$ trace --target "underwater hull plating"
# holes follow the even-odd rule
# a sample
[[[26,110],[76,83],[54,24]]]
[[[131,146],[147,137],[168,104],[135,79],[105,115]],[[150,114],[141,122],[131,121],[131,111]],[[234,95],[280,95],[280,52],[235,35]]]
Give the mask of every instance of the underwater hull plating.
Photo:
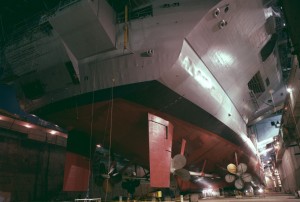
[[[240,1],[229,1],[230,10],[219,17],[213,17],[215,9],[228,4],[222,1],[214,6],[207,3],[205,12],[201,11],[201,16],[187,25],[183,24],[187,18],[172,23],[168,22],[178,15],[165,14],[141,21],[132,22],[131,27],[132,34],[130,46],[131,50],[126,54],[113,58],[90,57],[79,61],[81,80],[80,89],[75,87],[58,95],[55,103],[49,104],[51,99],[44,98],[46,105],[36,110],[37,114],[66,128],[75,136],[80,135],[87,139],[91,138],[93,145],[100,143],[106,147],[110,145],[108,139],[112,138],[111,146],[114,151],[138,162],[142,166],[149,168],[147,121],[147,114],[152,113],[165,119],[174,125],[173,150],[172,156],[179,152],[179,143],[183,137],[187,140],[187,167],[196,171],[207,160],[206,172],[217,174],[224,178],[226,165],[234,162],[234,153],[238,154],[239,161],[247,164],[254,175],[260,178],[262,173],[255,149],[251,141],[247,136],[246,124],[253,105],[250,101],[247,85],[248,80],[252,77],[261,65],[258,56],[259,49],[255,48],[251,54],[241,56],[238,47],[239,43],[248,45],[242,46],[243,52],[255,44],[261,45],[264,41],[264,22],[262,5],[258,1],[244,2]],[[225,47],[229,47],[230,59],[221,64],[222,54],[210,59],[209,55],[222,48],[210,48],[207,54],[204,47],[212,47],[216,44],[220,44]],[[249,24],[262,37],[252,37],[250,43],[244,31],[227,29],[232,21],[241,28]],[[191,182],[188,186],[181,182],[182,190],[187,190],[207,187],[207,183]],[[90,154],[90,145],[83,145],[81,150],[69,144],[68,149],[86,156]],[[210,180],[208,184],[218,187],[225,185],[223,180]],[[228,27],[220,28],[218,24],[222,17],[228,21]],[[200,27],[212,25],[208,23],[214,23],[211,29],[204,34]],[[225,43],[229,36],[231,40],[235,36],[238,41],[229,45]],[[205,44],[205,37],[210,35],[219,41],[208,40]],[[240,63],[252,61],[251,66],[240,66]],[[244,23],[240,22],[233,11],[237,11]],[[153,54],[142,56],[148,50],[154,50]],[[256,19],[257,23],[250,24],[250,18]],[[235,69],[239,71],[238,75],[231,76]],[[162,25],[157,23],[158,19],[164,19]],[[247,6],[253,9],[245,13]],[[195,11],[190,17],[197,16]],[[202,43],[197,43],[197,39],[201,39]],[[214,65],[214,59],[220,62]],[[123,36],[118,36],[117,42]],[[240,85],[242,90],[236,90]],[[189,28],[185,31],[182,27]]]
[[[69,134],[68,151],[89,157],[91,148],[94,149],[96,144],[100,144],[107,149],[110,145],[109,140],[111,136],[111,150],[149,169],[149,149],[147,115],[149,112],[168,120],[174,127],[172,157],[180,152],[180,143],[183,138],[187,140],[186,152],[187,162],[187,168],[194,171],[199,171],[203,164],[204,160],[207,160],[205,172],[210,173],[214,173],[223,179],[208,180],[203,182],[179,182],[181,190],[192,190],[202,188],[209,186],[215,187],[230,186],[223,180],[226,173],[226,168],[227,164],[235,162],[234,153],[238,154],[239,161],[247,164],[251,173],[257,176],[261,172],[257,160],[233,131],[214,117],[191,102],[170,90],[157,81],[154,81],[114,88],[113,110],[111,107],[113,101],[109,99],[112,89],[105,90],[87,94],[53,104],[39,110],[40,115],[66,128],[71,132]],[[71,137],[78,137],[82,137],[77,139],[75,144]],[[94,104],[90,103],[94,97]],[[92,147],[90,147],[90,140],[92,140]],[[92,118],[92,111],[95,111]],[[112,117],[110,115],[112,109]],[[108,122],[112,119],[112,123]]]

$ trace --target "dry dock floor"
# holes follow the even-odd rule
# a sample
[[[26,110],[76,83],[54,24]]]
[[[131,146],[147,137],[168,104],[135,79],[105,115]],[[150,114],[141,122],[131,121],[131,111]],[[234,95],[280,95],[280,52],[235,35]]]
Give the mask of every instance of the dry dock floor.
[[[199,200],[199,202],[205,201],[210,202],[300,202],[300,198],[295,198],[295,196],[291,195],[283,195],[277,196],[279,195],[274,196],[268,195],[269,196],[261,197],[254,197],[248,198],[250,197],[239,198],[241,199],[233,198],[217,198],[219,199],[213,198],[208,198]]]

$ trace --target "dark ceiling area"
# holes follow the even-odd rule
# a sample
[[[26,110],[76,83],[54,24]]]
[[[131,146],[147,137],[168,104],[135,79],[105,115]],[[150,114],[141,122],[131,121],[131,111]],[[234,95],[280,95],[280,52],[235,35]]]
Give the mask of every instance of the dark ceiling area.
[[[40,16],[48,12],[59,5],[64,0],[5,0],[0,1],[0,5],[1,27],[1,42],[6,40],[10,33],[14,31],[18,26],[22,26],[26,21],[30,21],[39,20]]]
[[[283,7],[284,12],[288,25],[288,30],[290,34],[293,44],[292,48],[293,54],[297,54],[298,56],[298,60],[300,57],[300,53],[299,55],[300,49],[300,31],[299,22],[300,18],[299,15],[300,1],[298,0],[283,0],[280,2]]]
[[[119,12],[123,12],[124,11],[124,7],[127,5],[130,9],[134,9],[151,2],[148,0],[122,0],[124,1],[116,0],[107,0],[108,3],[113,7],[115,11],[119,13]]]
[[[38,25],[42,16],[47,15],[53,13],[56,9],[65,5],[71,4],[80,0],[4,0],[0,2],[0,44],[6,43],[10,39],[12,34],[15,35],[28,29],[29,27]],[[128,7],[129,13],[134,10],[139,8],[149,3],[149,0],[128,0],[124,1],[114,0],[107,0],[108,2],[114,9],[118,14],[124,15],[124,9],[126,4]],[[141,12],[145,12],[144,10]],[[139,16],[141,15],[139,12]]]

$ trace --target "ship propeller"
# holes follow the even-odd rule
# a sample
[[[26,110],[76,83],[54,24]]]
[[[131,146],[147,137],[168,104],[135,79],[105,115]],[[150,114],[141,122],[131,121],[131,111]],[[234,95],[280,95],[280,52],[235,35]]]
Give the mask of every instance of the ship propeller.
[[[234,184],[237,189],[241,189],[244,187],[244,183],[246,182],[250,182],[252,181],[252,177],[251,174],[247,173],[246,174],[247,169],[247,165],[243,163],[238,164],[238,166],[235,165],[231,163],[232,164],[228,164],[227,169],[227,171],[231,174],[227,174],[225,177],[226,182],[230,183],[234,182]]]

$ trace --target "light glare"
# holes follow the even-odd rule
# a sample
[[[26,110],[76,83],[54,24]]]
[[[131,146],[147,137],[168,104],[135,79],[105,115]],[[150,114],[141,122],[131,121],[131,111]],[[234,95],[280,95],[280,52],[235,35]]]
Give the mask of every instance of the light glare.
[[[214,65],[220,65],[224,67],[231,67],[229,66],[233,65],[234,61],[233,57],[229,54],[223,51],[216,51],[214,56],[216,60],[214,60],[212,61],[216,64]]]
[[[31,128],[32,126],[28,124],[23,125],[27,128]]]
[[[51,129],[50,134],[55,135],[57,132],[53,130],[52,131]]]
[[[212,83],[210,79],[205,73],[195,66],[193,62],[187,56],[183,59],[182,64],[182,66],[186,69],[189,74],[194,77],[203,88],[211,89],[212,87]]]

